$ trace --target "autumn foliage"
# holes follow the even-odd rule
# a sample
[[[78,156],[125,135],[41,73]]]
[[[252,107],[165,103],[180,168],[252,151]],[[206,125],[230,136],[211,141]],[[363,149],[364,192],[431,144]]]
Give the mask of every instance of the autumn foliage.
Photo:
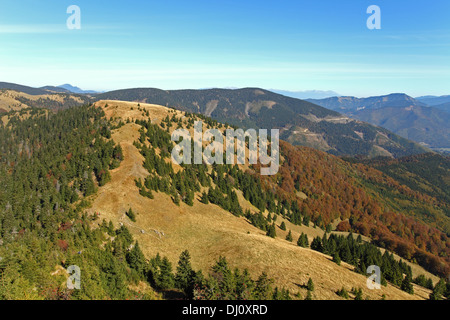
[[[284,199],[296,201],[302,213],[310,216],[312,221],[323,228],[336,219],[344,220],[336,227],[338,231],[353,231],[369,237],[378,245],[393,251],[408,260],[414,260],[436,274],[446,276],[450,275],[450,241],[447,235],[439,229],[439,215],[428,214],[426,224],[425,217],[410,215],[407,208],[410,204],[439,212],[439,202],[434,198],[415,191],[375,169],[362,164],[352,164],[332,155],[305,147],[295,147],[280,140],[281,153],[284,160],[276,176],[261,177],[266,188],[273,190]],[[395,197],[404,201],[405,205],[396,210],[388,199]],[[301,192],[308,196],[304,200],[296,195]]]

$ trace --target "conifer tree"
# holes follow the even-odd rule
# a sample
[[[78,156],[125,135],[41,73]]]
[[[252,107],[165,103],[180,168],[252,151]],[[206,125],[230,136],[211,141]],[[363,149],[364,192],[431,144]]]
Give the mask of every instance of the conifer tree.
[[[192,295],[193,284],[195,276],[195,273],[192,268],[190,260],[191,258],[187,249],[180,254],[176,273],[175,277],[175,281],[176,287],[184,291],[184,293],[188,296]]]
[[[308,289],[307,294],[305,298],[305,300],[312,300],[312,294],[310,290],[309,291]]]
[[[360,287],[358,290],[357,288],[354,292],[355,296],[355,300],[362,300],[363,298],[362,293],[363,295],[362,290]]]
[[[343,299],[348,299],[349,297],[347,290],[343,287],[341,289],[337,291],[337,295],[340,295],[338,296],[345,298]]]
[[[255,290],[255,298],[259,300],[265,300],[270,299],[270,295],[272,291],[271,286],[273,281],[267,277],[267,275],[264,271],[260,276],[256,282]]]
[[[136,243],[134,247],[127,253],[127,258],[126,256],[127,261],[131,268],[136,270],[140,275],[143,275],[147,269],[145,257],[141,250],[139,246],[139,244],[136,240]]]
[[[413,286],[411,282],[411,278],[410,275],[406,275],[402,282],[401,286],[401,290],[402,290],[410,294],[414,294],[414,291]]]
[[[271,224],[268,228],[266,235],[270,237],[275,238],[276,236],[276,230],[274,222],[273,224]]]
[[[172,271],[172,265],[168,259],[167,257],[164,257],[161,262],[160,268],[156,278],[156,285],[161,289],[169,289],[174,287],[174,277]]]
[[[126,213],[126,214],[129,218],[131,221],[136,222],[136,216],[131,207]]]
[[[312,279],[310,277],[307,283],[307,290],[310,291],[314,291],[314,284]]]
[[[208,196],[206,192],[202,192],[201,201],[201,202],[205,204],[209,204],[209,200]]]
[[[294,241],[293,240],[291,230],[289,230],[289,232],[287,236],[286,235],[286,240],[290,242]]]
[[[333,257],[333,262],[334,262],[339,265],[341,264],[341,260],[338,252],[336,252],[338,251],[334,252]]]
[[[432,293],[430,295],[430,300],[441,300],[443,299],[443,295],[445,292],[445,283],[443,279],[440,279],[433,289]]]

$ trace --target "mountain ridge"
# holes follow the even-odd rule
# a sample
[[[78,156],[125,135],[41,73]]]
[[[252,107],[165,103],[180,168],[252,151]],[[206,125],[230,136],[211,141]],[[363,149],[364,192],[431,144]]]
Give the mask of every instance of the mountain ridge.
[[[434,150],[445,150],[450,148],[450,131],[448,128],[448,121],[450,121],[450,114],[447,110],[448,103],[434,106],[430,106],[425,103],[435,99],[436,103],[445,101],[445,97],[426,97],[420,101],[405,94],[390,94],[390,95],[370,97],[368,98],[344,97],[335,97],[317,100],[307,99],[309,101],[343,113],[352,118],[367,122],[387,129],[403,137],[420,143]]]
[[[390,156],[397,157],[430,151],[425,147],[405,139],[381,127],[376,127],[326,108],[304,100],[289,97],[258,88],[189,90],[163,90],[155,88],[135,88],[111,91],[94,95],[63,93],[27,87],[9,86],[35,94],[41,93],[43,98],[33,101],[25,97],[16,98],[3,103],[7,108],[8,104],[43,107],[48,106],[50,102],[56,108],[70,107],[78,103],[72,98],[68,99],[66,95],[73,95],[80,103],[90,103],[104,99],[147,102],[173,107],[186,111],[204,114],[224,123],[229,123],[243,128],[280,129],[280,137],[293,144],[308,146],[337,155],[350,155]],[[49,90],[55,87],[45,87]]]
[[[226,122],[244,128],[280,128],[280,137],[294,144],[309,146],[338,155],[350,155],[363,154],[400,156],[415,153],[426,152],[426,148],[403,139],[382,128],[377,128],[365,123],[351,119],[335,111],[327,109],[304,100],[288,97],[259,88],[192,90],[164,90],[152,88],[133,88],[108,92],[96,96],[97,99],[143,102],[149,102],[176,108],[180,110],[204,114],[221,122]]]

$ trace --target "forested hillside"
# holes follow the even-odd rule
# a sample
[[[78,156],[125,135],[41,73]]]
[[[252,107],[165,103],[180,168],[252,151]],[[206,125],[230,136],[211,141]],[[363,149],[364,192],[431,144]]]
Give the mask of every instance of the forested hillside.
[[[346,161],[353,162],[359,162],[375,168],[383,172],[403,184],[414,190],[438,199],[446,203],[450,203],[450,156],[442,155],[435,153],[427,153],[418,155],[410,156],[397,159],[385,158],[366,159],[356,158],[345,158]],[[446,215],[450,216],[447,206]]]
[[[81,199],[94,193],[98,187],[105,184],[109,178],[109,170],[119,165],[121,160],[121,149],[109,140],[110,128],[101,110],[86,106],[62,111],[55,114],[41,109],[24,110],[20,113],[11,113],[6,125],[0,124],[0,182],[2,186],[0,193],[0,299],[57,299],[80,298],[125,298],[133,295],[133,291],[128,289],[126,283],[135,276],[127,271],[127,263],[116,258],[109,249],[111,245],[101,248],[100,244],[107,240],[106,229],[91,229],[91,219],[81,212],[86,203]],[[63,284],[68,276],[62,268],[74,264],[80,266],[89,280],[82,291],[70,291]],[[124,247],[130,245],[132,240],[125,229],[116,229],[110,224],[107,229],[108,234],[122,240]]]
[[[99,99],[106,99],[154,103],[175,108],[179,110],[202,114],[224,123],[228,123],[245,128],[280,129],[281,138],[295,145],[307,146],[337,155],[356,155],[361,154],[371,156],[383,155],[396,157],[424,152],[425,148],[388,131],[360,121],[353,120],[336,112],[303,100],[288,97],[258,88],[248,88],[232,90],[226,89],[186,90],[177,90],[167,91],[150,88],[136,88],[106,92],[95,97]]]
[[[379,246],[387,248],[410,260],[414,260],[436,273],[443,275],[449,274],[449,262],[450,244],[448,236],[450,228],[450,218],[445,214],[448,210],[448,203],[418,192],[400,183],[379,171],[361,164],[349,165],[334,156],[322,154],[312,149],[295,147],[283,142],[281,148],[286,160],[280,168],[280,175],[275,182],[271,177],[269,187],[276,188],[289,199],[299,190],[308,196],[304,201],[296,200],[299,204],[300,210],[308,215],[320,226],[324,227],[335,219],[348,220],[337,227],[341,230],[352,230],[372,238]]]

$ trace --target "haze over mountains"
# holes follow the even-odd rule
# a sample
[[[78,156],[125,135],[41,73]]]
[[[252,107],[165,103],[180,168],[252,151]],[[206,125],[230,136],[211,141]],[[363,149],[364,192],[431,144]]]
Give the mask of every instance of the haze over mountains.
[[[301,99],[322,99],[330,97],[339,96],[341,96],[339,94],[334,91],[329,90],[325,91],[321,90],[317,90],[295,91],[291,91],[283,90],[271,89],[268,91],[270,91],[290,97]]]

